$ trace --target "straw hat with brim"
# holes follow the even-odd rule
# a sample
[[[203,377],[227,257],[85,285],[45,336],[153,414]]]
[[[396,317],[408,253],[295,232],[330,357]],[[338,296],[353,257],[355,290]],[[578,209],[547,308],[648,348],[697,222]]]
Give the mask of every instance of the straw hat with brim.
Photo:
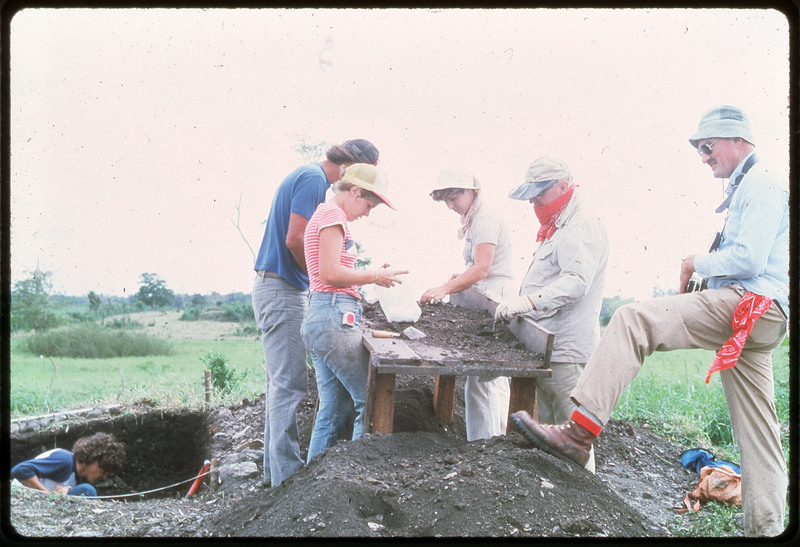
[[[364,163],[356,163],[347,167],[342,178],[343,182],[348,182],[373,193],[377,196],[391,209],[396,210],[389,200],[386,196],[388,188],[388,177],[384,172],[373,165]]]
[[[730,138],[739,137],[752,144],[754,144],[752,135],[748,119],[741,109],[736,107],[723,105],[712,108],[706,111],[700,120],[697,132],[688,140],[693,148],[697,148],[697,144],[701,139],[720,138]]]
[[[436,191],[454,188],[461,189],[480,189],[480,183],[470,174],[464,171],[454,167],[449,167],[441,171],[438,175],[431,194]]]
[[[527,169],[524,183],[514,189],[509,194],[509,198],[527,201],[538,196],[555,184],[563,180],[571,181],[572,179],[567,165],[562,161],[556,158],[546,156],[542,156],[534,161]]]

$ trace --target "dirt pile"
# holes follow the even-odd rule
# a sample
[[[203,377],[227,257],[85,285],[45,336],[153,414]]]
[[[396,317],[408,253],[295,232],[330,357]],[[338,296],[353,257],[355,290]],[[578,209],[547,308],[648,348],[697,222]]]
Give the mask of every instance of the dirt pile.
[[[11,490],[11,526],[23,536],[201,537],[336,536],[386,537],[471,536],[512,537],[669,537],[668,523],[676,517],[684,495],[695,487],[697,476],[681,468],[678,458],[684,447],[674,446],[643,428],[616,421],[609,422],[596,447],[597,475],[590,475],[530,446],[516,433],[483,441],[466,442],[463,408],[463,381],[458,384],[454,424],[445,427],[433,417],[433,378],[397,377],[395,434],[372,435],[353,442],[341,442],[316,458],[305,468],[275,489],[261,484],[263,397],[226,408],[215,408],[206,414],[210,457],[219,460],[218,473],[207,478],[198,495],[186,500],[183,494],[140,501],[134,498],[104,500],[56,499],[24,489]],[[309,394],[300,409],[301,449],[307,451],[316,396],[312,374]],[[153,454],[156,463],[171,455]]]

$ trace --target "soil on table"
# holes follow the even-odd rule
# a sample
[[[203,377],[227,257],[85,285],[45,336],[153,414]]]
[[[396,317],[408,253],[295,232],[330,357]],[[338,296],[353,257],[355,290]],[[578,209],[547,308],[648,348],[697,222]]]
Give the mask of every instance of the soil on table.
[[[425,304],[421,306],[421,316],[417,322],[388,322],[379,303],[364,304],[362,323],[367,328],[399,333],[402,340],[411,340],[403,331],[412,326],[426,335],[418,340],[428,346],[450,350],[455,350],[463,355],[465,361],[486,361],[509,362],[541,361],[542,355],[530,351],[523,345],[501,320],[495,322],[491,314],[485,310],[478,310],[455,306],[448,303]]]

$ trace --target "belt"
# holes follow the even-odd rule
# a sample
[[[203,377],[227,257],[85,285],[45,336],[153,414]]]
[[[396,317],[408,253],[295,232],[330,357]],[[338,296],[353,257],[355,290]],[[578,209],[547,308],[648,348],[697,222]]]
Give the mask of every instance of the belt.
[[[259,277],[265,278],[276,279],[283,279],[281,276],[274,272],[265,270],[257,270],[256,273]]]

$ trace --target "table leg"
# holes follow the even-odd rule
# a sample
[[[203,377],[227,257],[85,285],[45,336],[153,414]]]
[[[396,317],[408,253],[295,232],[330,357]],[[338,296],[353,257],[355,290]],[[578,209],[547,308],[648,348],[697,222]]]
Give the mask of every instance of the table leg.
[[[510,417],[511,414],[520,410],[526,410],[534,419],[538,418],[536,406],[536,378],[526,377],[512,377],[510,384],[509,417],[507,427],[507,434],[513,429],[513,423]]]
[[[456,375],[437,375],[434,388],[434,398],[433,402],[436,415],[439,420],[446,425],[452,424],[454,413],[455,385]]]
[[[374,368],[369,371],[372,379],[368,384],[368,388],[370,391],[367,396],[367,400],[372,402],[371,407],[367,411],[367,418],[371,424],[370,432],[375,433],[388,434],[393,432],[395,382],[396,376],[392,373],[374,373]]]

